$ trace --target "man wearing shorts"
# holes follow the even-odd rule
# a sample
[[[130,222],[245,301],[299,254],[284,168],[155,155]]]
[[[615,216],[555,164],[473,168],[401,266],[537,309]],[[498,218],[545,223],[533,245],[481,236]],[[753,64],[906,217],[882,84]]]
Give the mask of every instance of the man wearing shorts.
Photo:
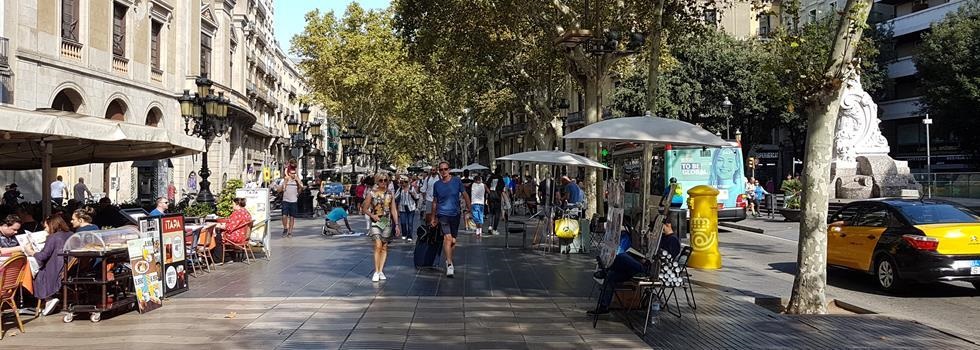
[[[322,234],[327,236],[340,234],[341,227],[339,223],[342,219],[349,233],[353,233],[347,218],[348,216],[347,211],[340,207],[335,207],[326,215],[324,227],[322,231]]]
[[[458,234],[461,211],[466,212],[470,205],[470,200],[460,179],[451,175],[449,164],[445,162],[440,162],[437,169],[442,178],[433,185],[433,195],[432,212],[436,214],[431,220],[431,226],[439,226],[444,237],[443,246],[443,254],[446,258],[446,271],[447,277],[454,278],[453,252]],[[465,205],[461,207],[460,196],[462,196]]]
[[[295,169],[289,169],[278,190],[283,193],[282,202],[282,215],[281,213],[283,228],[282,237],[291,237],[295,222],[295,218],[298,212],[298,194],[304,187],[296,175]]]

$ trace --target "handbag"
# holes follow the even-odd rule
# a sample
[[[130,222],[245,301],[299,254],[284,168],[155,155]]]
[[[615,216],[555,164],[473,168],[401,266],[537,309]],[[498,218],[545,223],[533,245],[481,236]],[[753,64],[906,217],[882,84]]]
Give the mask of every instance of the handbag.
[[[578,221],[570,218],[560,218],[555,223],[555,234],[558,238],[567,239],[572,239],[576,237],[579,233],[580,229]]]

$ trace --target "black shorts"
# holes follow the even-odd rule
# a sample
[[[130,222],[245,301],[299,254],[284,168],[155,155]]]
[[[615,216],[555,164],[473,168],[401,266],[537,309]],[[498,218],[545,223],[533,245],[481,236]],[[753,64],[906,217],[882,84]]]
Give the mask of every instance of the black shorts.
[[[458,235],[459,226],[460,222],[460,214],[456,214],[458,215],[450,216],[438,215],[438,218],[442,234],[445,235],[452,235],[455,239]]]
[[[298,206],[297,202],[291,202],[283,201],[282,206],[281,215],[284,216],[296,217],[298,213]]]

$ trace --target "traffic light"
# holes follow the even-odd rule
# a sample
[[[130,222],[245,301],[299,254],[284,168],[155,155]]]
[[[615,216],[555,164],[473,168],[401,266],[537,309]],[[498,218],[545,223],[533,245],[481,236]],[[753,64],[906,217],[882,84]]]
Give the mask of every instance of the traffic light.
[[[756,165],[756,161],[754,157],[748,157],[748,167],[751,168],[755,168]]]

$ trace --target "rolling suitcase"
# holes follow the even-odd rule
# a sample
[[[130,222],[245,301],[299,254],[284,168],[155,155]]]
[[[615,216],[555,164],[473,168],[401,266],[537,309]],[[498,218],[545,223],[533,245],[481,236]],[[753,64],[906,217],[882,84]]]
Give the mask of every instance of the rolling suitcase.
[[[414,261],[416,268],[426,268],[433,267],[436,261],[436,257],[441,254],[443,239],[438,233],[438,228],[419,227],[416,235],[417,239],[414,254]]]

